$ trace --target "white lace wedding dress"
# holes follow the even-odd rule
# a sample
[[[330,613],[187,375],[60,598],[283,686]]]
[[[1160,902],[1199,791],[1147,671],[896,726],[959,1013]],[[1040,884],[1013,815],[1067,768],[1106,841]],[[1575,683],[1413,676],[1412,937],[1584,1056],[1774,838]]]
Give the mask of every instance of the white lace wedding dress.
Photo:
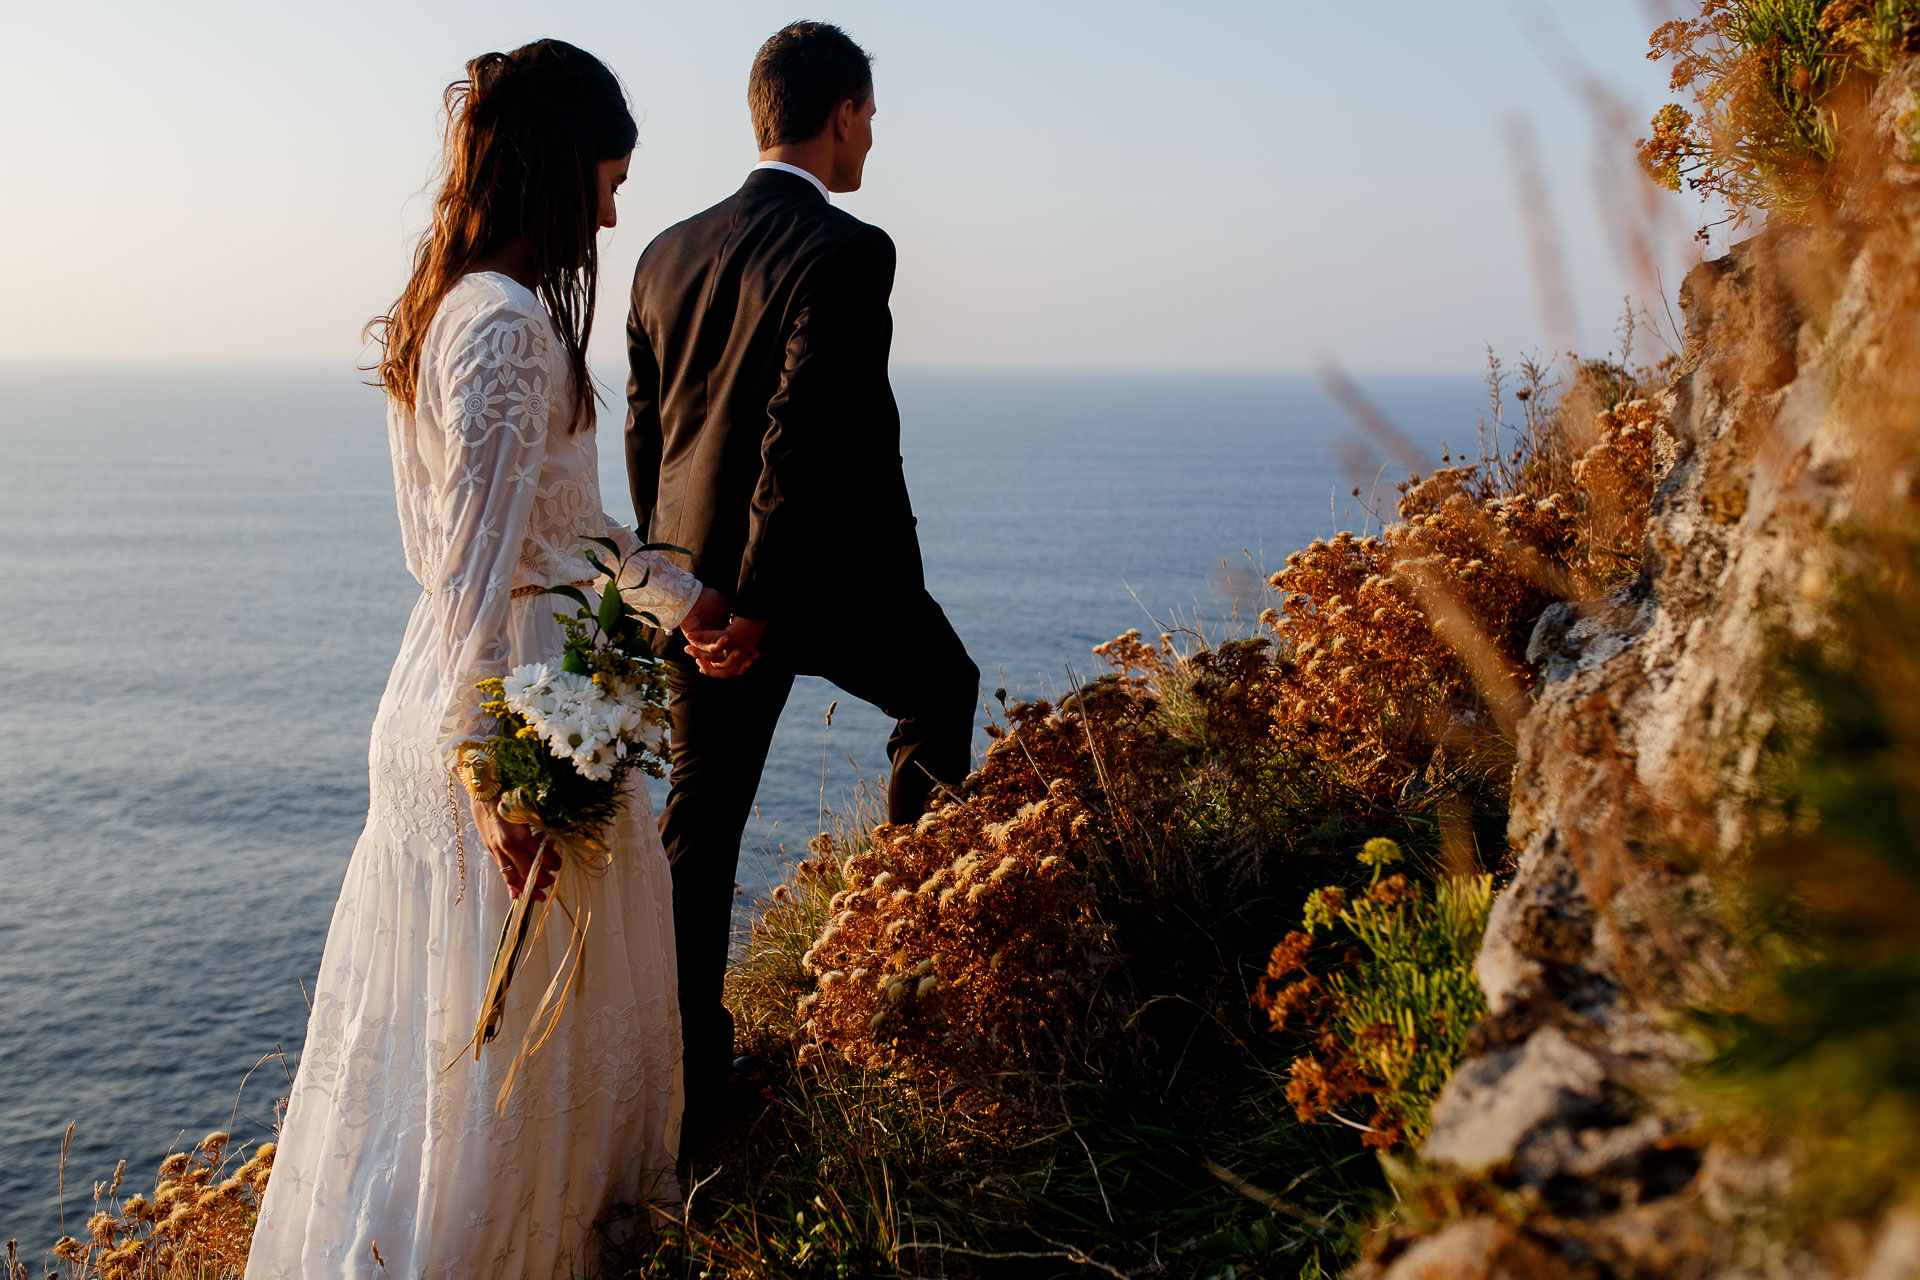
[[[247,1265],[248,1280],[335,1277],[562,1277],[581,1273],[626,1206],[672,1201],[682,1090],[669,872],[645,791],[637,783],[612,835],[612,869],[574,880],[575,903],[592,911],[583,981],[550,1041],[521,1070],[504,1117],[495,1113],[496,1093],[571,932],[557,911],[514,985],[501,1035],[476,1058],[467,1049],[510,896],[448,779],[453,747],[484,735],[473,684],[521,663],[557,657],[563,639],[552,613],[573,606],[530,589],[594,578],[582,554],[582,535],[610,536],[631,550],[635,535],[603,514],[592,430],[568,431],[573,390],[562,348],[536,295],[500,274],[469,274],[449,293],[426,338],[415,410],[389,409],[389,431],[406,565],[423,587],[372,729],[369,820],[352,856],[326,942],[305,1043]],[[667,626],[677,625],[699,590],[691,576],[651,554],[633,559],[622,589]]]

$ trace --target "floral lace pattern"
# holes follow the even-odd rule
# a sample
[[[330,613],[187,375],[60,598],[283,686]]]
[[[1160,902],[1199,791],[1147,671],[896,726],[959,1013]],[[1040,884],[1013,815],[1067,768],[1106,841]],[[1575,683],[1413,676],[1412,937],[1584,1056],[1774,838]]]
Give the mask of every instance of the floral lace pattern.
[[[608,535],[630,550],[638,540],[601,510],[592,431],[567,432],[572,389],[544,312],[529,291],[495,275],[469,275],[449,295],[428,335],[417,406],[388,415],[397,497],[408,568],[423,586],[372,730],[369,821],[354,851],[329,930],[304,1047],[246,1272],[252,1278],[572,1276],[592,1265],[595,1243],[640,1200],[672,1201],[682,1085],[669,874],[645,790],[636,784],[610,835],[614,864],[599,875],[568,866],[558,889],[571,910],[591,912],[583,982],[549,1043],[524,1067],[503,1115],[494,1103],[517,1040],[546,984],[516,983],[506,1013],[509,1032],[476,1056],[468,1043],[509,899],[460,800],[448,797],[446,759],[453,745],[482,731],[472,684],[515,664],[557,657],[562,640],[551,599],[512,590],[592,579],[580,539]],[[699,590],[692,577],[656,556],[635,556],[632,591],[666,626],[678,623]],[[526,960],[532,973],[559,967],[568,929],[552,927]],[[456,852],[460,838],[473,854],[463,877]]]
[[[434,601],[442,715],[439,743],[444,759],[458,742],[480,735],[473,683],[505,672],[506,620],[512,591],[593,579],[583,539],[608,536],[630,553],[640,544],[633,531],[607,518],[601,501],[594,431],[566,429],[576,391],[543,309],[534,294],[503,276],[486,273],[469,275],[450,292],[430,328],[421,358],[419,403],[414,413],[389,412],[389,434],[406,566]],[[692,576],[656,554],[629,560],[633,583],[650,570],[635,602],[672,628],[690,607],[699,588]]]

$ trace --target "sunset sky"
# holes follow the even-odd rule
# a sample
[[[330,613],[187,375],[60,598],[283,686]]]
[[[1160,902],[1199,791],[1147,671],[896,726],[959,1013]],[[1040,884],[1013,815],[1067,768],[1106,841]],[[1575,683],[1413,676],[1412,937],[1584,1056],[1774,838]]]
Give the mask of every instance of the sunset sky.
[[[842,202],[899,243],[896,360],[913,363],[1300,367],[1329,356],[1355,368],[1473,368],[1483,348],[1607,350],[1622,293],[1646,293],[1620,254],[1620,212],[1645,194],[1581,75],[1606,88],[1630,137],[1665,98],[1665,71],[1642,57],[1656,15],[1635,0],[1134,3],[850,0],[806,11],[767,3],[548,3],[108,4],[9,5],[0,28],[12,64],[0,85],[0,241],[5,253],[0,359],[352,362],[361,325],[396,294],[426,212],[443,87],[473,54],[553,34],[597,52],[624,78],[642,131],[619,228],[602,243],[606,277],[595,355],[615,356],[626,280],[653,233],[732,191],[755,157],[745,103],[746,70],[760,40],[797,16],[837,21],[876,55],[877,141],[865,189]],[[1527,227],[1551,231],[1568,277],[1568,326],[1545,322]],[[1670,295],[1691,258],[1697,205],[1661,198],[1662,278]],[[1517,121],[1534,140],[1545,204],[1527,205],[1513,157]]]

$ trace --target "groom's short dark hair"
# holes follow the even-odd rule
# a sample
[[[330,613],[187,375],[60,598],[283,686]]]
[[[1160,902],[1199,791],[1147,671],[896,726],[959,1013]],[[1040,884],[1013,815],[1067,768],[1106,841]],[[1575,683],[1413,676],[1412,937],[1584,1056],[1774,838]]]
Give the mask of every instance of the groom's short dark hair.
[[[780,143],[803,141],[817,136],[840,101],[863,103],[872,91],[871,56],[834,24],[805,21],[791,24],[769,38],[758,51],[749,77],[749,103],[759,148],[764,151]]]

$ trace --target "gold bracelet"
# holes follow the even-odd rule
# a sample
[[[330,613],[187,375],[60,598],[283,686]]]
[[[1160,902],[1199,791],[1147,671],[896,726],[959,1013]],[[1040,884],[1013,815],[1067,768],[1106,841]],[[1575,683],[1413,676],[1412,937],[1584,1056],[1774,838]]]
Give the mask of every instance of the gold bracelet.
[[[455,835],[457,867],[460,886],[456,898],[456,907],[463,901],[466,885],[466,864],[463,827],[462,819],[457,801],[455,775],[449,771],[448,784],[449,812]]]

